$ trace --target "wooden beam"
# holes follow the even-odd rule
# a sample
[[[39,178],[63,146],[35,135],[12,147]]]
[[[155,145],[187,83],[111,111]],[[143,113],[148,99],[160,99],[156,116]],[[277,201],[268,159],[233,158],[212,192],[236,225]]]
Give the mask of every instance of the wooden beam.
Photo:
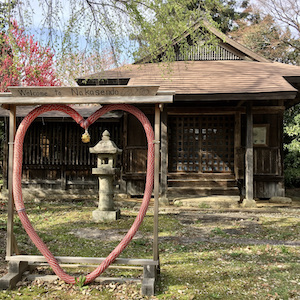
[[[79,97],[83,97],[87,98],[91,97],[95,97],[102,98],[100,97],[133,96],[155,96],[159,88],[159,85],[143,85],[145,86],[137,85],[133,86],[127,85],[98,85],[96,86],[76,86],[72,87],[68,86],[63,87],[61,86],[29,86],[25,87],[17,86],[10,86],[9,88],[11,91],[13,97],[21,98],[36,97],[62,97],[60,98],[69,97],[75,98]]]
[[[99,264],[103,262],[106,258],[92,257],[80,257],[60,256],[55,256],[56,260],[60,263],[66,263],[89,264]],[[12,256],[7,256],[6,259],[8,261],[15,262],[22,261],[31,263],[32,262],[47,262],[46,258],[44,256],[40,255],[16,255]],[[116,258],[113,263],[115,264],[138,265],[158,265],[158,261],[155,261],[151,259],[138,259]]]
[[[246,130],[246,152],[245,156],[246,172],[245,177],[246,199],[249,200],[253,200],[254,193],[253,190],[253,119],[252,104],[253,103],[249,102],[246,107],[246,125],[247,123]]]
[[[220,100],[232,102],[233,101],[239,101],[246,100],[244,101],[267,100],[292,100],[296,98],[297,92],[295,89],[291,88],[290,91],[267,92],[237,93],[221,93],[209,94],[205,93],[201,94],[176,94],[174,97],[174,103],[181,101],[183,102],[188,101],[220,101]]]
[[[110,96],[104,97],[22,97],[24,98],[16,97],[0,97],[0,104],[29,105],[58,104],[56,103],[65,104],[112,104],[144,104],[167,103],[173,103],[173,95],[157,95],[155,96],[118,96],[114,97]]]
[[[154,229],[153,236],[154,234],[153,243],[153,258],[154,262],[159,260],[158,238],[158,223],[159,201],[159,178],[160,156],[160,111],[159,104],[155,104],[155,123],[154,127],[155,135],[155,156],[154,177]]]
[[[228,107],[218,107],[214,106],[208,107],[198,107],[192,106],[192,110],[191,107],[168,107],[168,115],[200,115],[198,114],[205,115],[219,115],[217,114],[223,115],[228,114],[230,115],[235,114],[236,111],[240,111],[243,112],[246,110],[242,107],[234,107],[236,106]]]
[[[83,264],[77,263],[79,264],[75,264],[71,263],[73,264],[59,264],[61,268],[95,268],[96,264]],[[110,269],[128,269],[143,270],[143,266],[135,266],[117,265],[111,265],[107,267]],[[43,262],[33,262],[29,263],[29,266],[33,266],[37,267],[38,266],[47,267],[51,266],[47,263]]]
[[[169,107],[168,110],[168,114],[171,115],[200,115],[198,114],[205,115],[230,115],[234,114],[238,112],[244,114],[246,113],[246,109],[244,107],[240,106],[223,107],[221,106],[219,107],[212,106],[208,107],[193,107],[192,109],[189,107]],[[252,109],[253,114],[259,114],[268,112],[268,114],[276,114],[285,110],[285,107],[280,105],[281,106],[269,106],[263,105],[265,106],[253,106]]]
[[[11,97],[12,95],[12,93],[10,92],[0,92],[0,97]],[[9,108],[10,107],[6,108],[9,109]]]
[[[253,114],[265,114],[267,112],[269,114],[276,114],[285,111],[285,106],[257,106],[252,108],[253,112]]]
[[[14,140],[16,129],[16,108],[15,104],[10,106],[9,127],[9,143],[8,141],[9,146],[8,173],[8,190],[9,194],[8,199],[8,206],[7,233],[7,237],[6,242],[7,240],[6,249],[6,255],[9,256],[13,255],[14,247],[13,227],[14,211],[14,204],[12,187],[13,175],[13,166],[14,144]]]

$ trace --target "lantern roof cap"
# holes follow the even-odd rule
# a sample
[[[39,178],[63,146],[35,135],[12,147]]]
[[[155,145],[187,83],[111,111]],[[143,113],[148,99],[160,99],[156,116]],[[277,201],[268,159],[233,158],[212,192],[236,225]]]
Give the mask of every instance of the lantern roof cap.
[[[101,154],[118,154],[122,152],[122,150],[118,148],[114,142],[110,140],[110,133],[106,130],[105,130],[102,135],[102,139],[93,147],[90,147],[90,153]]]

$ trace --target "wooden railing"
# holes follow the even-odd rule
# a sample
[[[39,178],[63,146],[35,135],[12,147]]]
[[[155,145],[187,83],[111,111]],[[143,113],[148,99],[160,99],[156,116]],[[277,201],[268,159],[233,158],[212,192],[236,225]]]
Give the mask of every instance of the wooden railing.
[[[254,147],[254,162],[253,160],[254,168],[254,174],[257,175],[274,175],[281,176],[282,174],[281,153],[280,149],[277,147]]]

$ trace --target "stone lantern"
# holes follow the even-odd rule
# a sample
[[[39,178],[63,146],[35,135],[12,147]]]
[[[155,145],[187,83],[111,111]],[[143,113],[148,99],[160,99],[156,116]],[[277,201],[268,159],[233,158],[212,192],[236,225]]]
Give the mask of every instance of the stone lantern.
[[[92,174],[98,175],[99,181],[99,202],[98,209],[93,211],[92,216],[95,221],[106,221],[115,220],[119,219],[120,215],[120,209],[115,210],[113,201],[114,191],[113,180],[117,170],[115,167],[117,156],[123,151],[118,148],[114,142],[110,140],[110,134],[106,129],[102,135],[102,139],[93,147],[89,149],[90,153],[94,153],[97,154],[97,167],[92,169]]]

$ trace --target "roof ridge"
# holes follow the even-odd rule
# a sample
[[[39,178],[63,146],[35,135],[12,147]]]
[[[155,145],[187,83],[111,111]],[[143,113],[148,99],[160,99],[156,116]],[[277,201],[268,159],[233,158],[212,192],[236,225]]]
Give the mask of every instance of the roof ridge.
[[[208,30],[210,31],[217,36],[220,40],[224,40],[225,42],[226,43],[237,49],[241,52],[245,54],[254,60],[260,62],[266,62],[271,63],[273,62],[256,53],[239,43],[235,41],[231,38],[214,27],[208,22],[204,20],[203,22]]]

